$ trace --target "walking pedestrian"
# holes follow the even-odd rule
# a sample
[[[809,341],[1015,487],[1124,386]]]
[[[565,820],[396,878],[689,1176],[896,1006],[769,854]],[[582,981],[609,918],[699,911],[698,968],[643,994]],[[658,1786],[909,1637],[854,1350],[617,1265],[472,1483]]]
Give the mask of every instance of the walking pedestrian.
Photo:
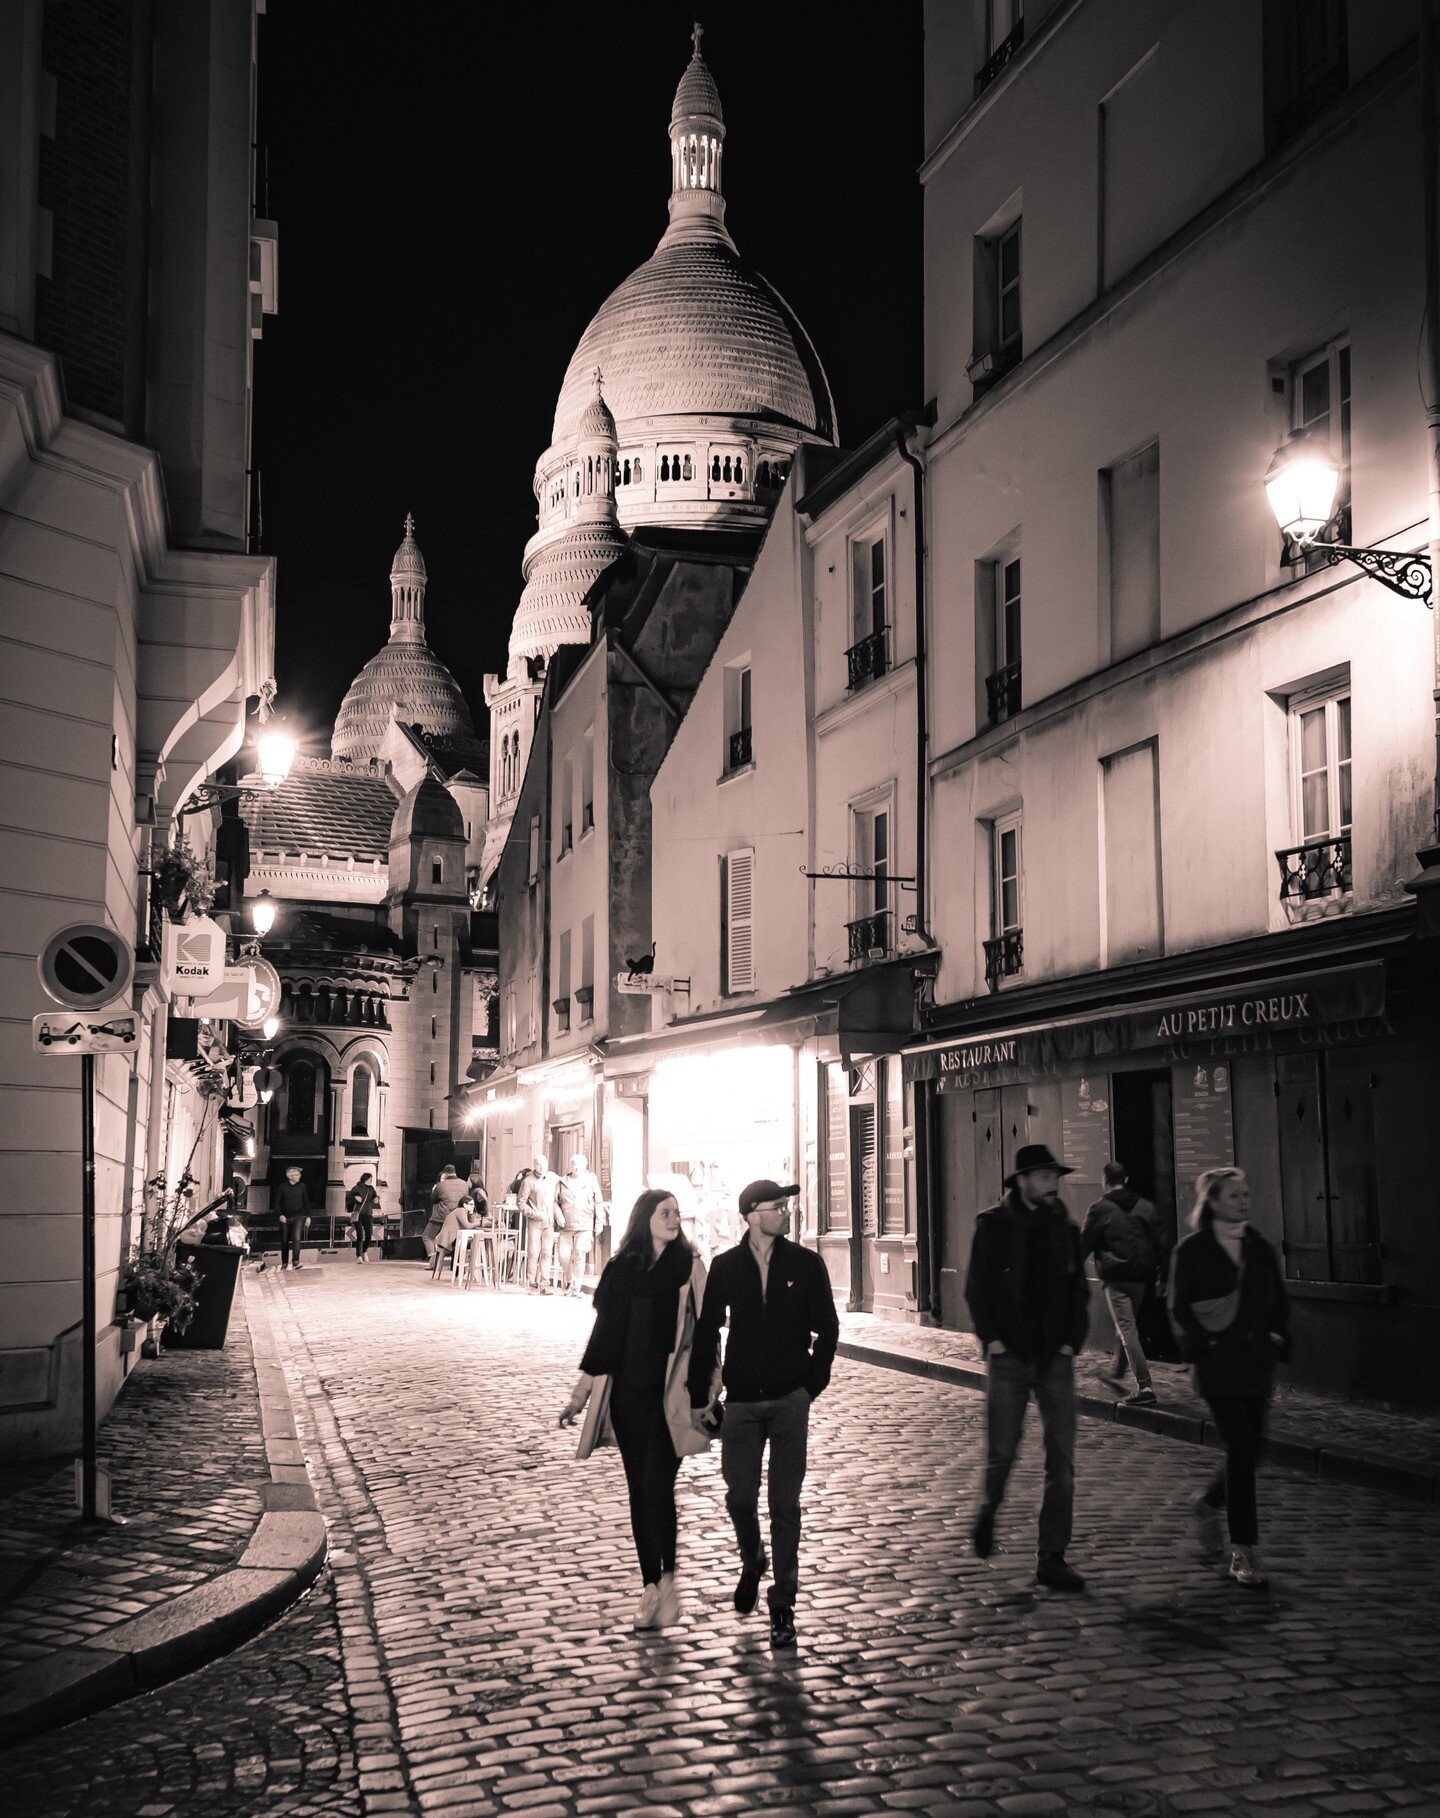
[[[555,1262],[562,1292],[574,1296],[581,1295],[589,1258],[597,1237],[604,1229],[605,1215],[600,1181],[590,1168],[585,1154],[578,1152],[571,1159],[566,1174],[558,1179],[556,1186],[557,1229],[555,1243]]]
[[[632,1623],[636,1629],[666,1628],[679,1621],[681,1609],[676,1580],[677,1523],[674,1490],[681,1455],[706,1449],[710,1435],[696,1435],[689,1418],[688,1364],[697,1315],[706,1297],[705,1270],[682,1235],[677,1201],[668,1191],[649,1189],[637,1197],[619,1249],[602,1274],[594,1296],[595,1322],[575,1386],[560,1416],[560,1426],[569,1426],[587,1409],[579,1455],[585,1457],[603,1437],[607,1421],[621,1454],[628,1488],[631,1525],[644,1589]]]
[[[453,1164],[445,1164],[441,1169],[431,1193],[429,1218],[422,1234],[422,1239],[427,1259],[433,1260],[436,1252],[438,1235],[448,1216],[468,1194],[467,1184],[461,1181]]]
[[[1185,1359],[1193,1364],[1196,1385],[1210,1409],[1225,1447],[1225,1465],[1195,1506],[1203,1549],[1212,1554],[1224,1551],[1220,1515],[1224,1510],[1230,1546],[1229,1576],[1247,1588],[1262,1589],[1269,1582],[1258,1550],[1256,1471],[1276,1362],[1289,1360],[1289,1311],[1281,1267],[1271,1246],[1248,1224],[1249,1183],[1242,1169],[1226,1167],[1205,1171],[1197,1182],[1191,1233],[1177,1247],[1172,1260],[1169,1307]]]
[[[365,1171],[347,1196],[346,1208],[353,1224],[357,1263],[364,1264],[367,1260],[367,1251],[373,1240],[373,1219],[378,1200],[378,1194],[373,1183],[373,1174]]]
[[[278,1215],[280,1238],[281,1270],[301,1268],[300,1251],[308,1231],[311,1208],[307,1189],[303,1181],[301,1167],[292,1164],[286,1168],[284,1180],[276,1191],[276,1210]]]
[[[1017,1451],[1031,1394],[1039,1407],[1044,1443],[1044,1489],[1039,1521],[1037,1581],[1057,1590],[1080,1591],[1086,1581],[1064,1558],[1072,1534],[1076,1424],[1074,1361],[1087,1335],[1089,1290],[1081,1254],[1080,1232],[1058,1197],[1059,1180],[1071,1171],[1041,1143],[1020,1146],[1001,1201],[977,1218],[964,1292],[986,1361],[987,1456],[983,1492],[972,1535],[973,1551],[983,1559],[992,1554],[996,1520]]]
[[[534,1293],[549,1294],[552,1290],[551,1282],[556,1230],[556,1195],[558,1180],[542,1153],[534,1158],[531,1171],[520,1188],[519,1204],[526,1228],[526,1251],[529,1267],[529,1286]]]
[[[783,1236],[798,1187],[763,1178],[749,1183],[739,1195],[739,1211],[747,1226],[747,1237],[715,1258],[690,1360],[689,1389],[692,1422],[700,1433],[712,1431],[716,1420],[714,1375],[722,1324],[729,1319],[723,1369],[722,1472],[742,1565],[732,1602],[742,1616],[755,1609],[759,1584],[769,1565],[759,1528],[758,1505],[763,1456],[769,1445],[768,1496],[774,1575],[767,1594],[773,1647],[795,1647],[801,1528],[801,1492],[807,1466],[810,1405],[828,1385],[839,1334],[832,1289],[822,1257]]]
[[[1135,1391],[1122,1399],[1129,1405],[1154,1406],[1157,1399],[1137,1320],[1148,1289],[1155,1279],[1159,1249],[1158,1228],[1154,1204],[1129,1188],[1127,1169],[1118,1161],[1109,1161],[1103,1167],[1104,1194],[1090,1206],[1081,1235],[1082,1256],[1094,1255],[1100,1284],[1116,1330],[1116,1349],[1106,1379],[1118,1388],[1122,1384],[1127,1361],[1135,1376]]]

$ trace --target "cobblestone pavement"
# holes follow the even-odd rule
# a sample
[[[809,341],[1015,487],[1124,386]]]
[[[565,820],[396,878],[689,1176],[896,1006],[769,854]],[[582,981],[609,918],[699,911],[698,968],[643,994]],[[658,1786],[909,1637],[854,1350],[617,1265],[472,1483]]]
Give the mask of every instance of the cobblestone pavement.
[[[555,1421],[588,1325],[588,1306],[432,1285],[416,1264],[348,1270],[338,1263],[266,1281],[317,1492],[332,1529],[332,1569],[322,1589],[247,1648],[177,1686],[10,1753],[4,1770],[25,1814],[412,1812],[443,1814],[788,1813],[1105,1814],[1410,1812],[1440,1818],[1437,1511],[1364,1489],[1271,1471],[1261,1485],[1273,1594],[1242,1593],[1195,1558],[1188,1505],[1214,1460],[1202,1449],[1105,1423],[1081,1423],[1075,1561],[1092,1579],[1081,1598],[1039,1590],[1031,1578],[1039,1446],[1027,1440],[992,1561],[975,1561],[966,1544],[981,1433],[979,1397],[962,1389],[843,1360],[813,1417],[798,1655],[773,1657],[761,1614],[739,1620],[728,1605],[734,1570],[715,1456],[684,1465],[680,1503],[686,1619],[676,1632],[636,1636],[627,1623],[638,1588],[614,1454],[579,1465]]]

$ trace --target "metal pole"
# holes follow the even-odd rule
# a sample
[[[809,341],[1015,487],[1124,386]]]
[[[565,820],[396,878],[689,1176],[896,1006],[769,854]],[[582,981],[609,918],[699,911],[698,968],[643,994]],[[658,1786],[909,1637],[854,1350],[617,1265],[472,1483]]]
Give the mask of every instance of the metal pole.
[[[94,1122],[94,1057],[90,1054],[82,1055],[82,1349],[82,1520],[95,1521],[97,1514],[97,1441],[96,1352],[97,1338]]]
[[[1433,837],[1440,846],[1440,166],[1440,113],[1437,109],[1437,81],[1434,0],[1419,0],[1422,177],[1424,206],[1425,397],[1429,508],[1429,543],[1431,566],[1431,603],[1434,610],[1436,758]]]

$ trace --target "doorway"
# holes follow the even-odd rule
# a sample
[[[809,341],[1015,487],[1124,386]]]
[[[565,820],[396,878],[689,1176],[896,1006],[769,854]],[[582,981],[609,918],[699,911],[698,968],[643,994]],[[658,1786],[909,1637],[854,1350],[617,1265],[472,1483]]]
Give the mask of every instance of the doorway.
[[[1166,1251],[1173,1248],[1177,1235],[1172,1088],[1169,1068],[1116,1073],[1111,1076],[1112,1156],[1127,1168],[1130,1188],[1155,1204],[1159,1228]]]

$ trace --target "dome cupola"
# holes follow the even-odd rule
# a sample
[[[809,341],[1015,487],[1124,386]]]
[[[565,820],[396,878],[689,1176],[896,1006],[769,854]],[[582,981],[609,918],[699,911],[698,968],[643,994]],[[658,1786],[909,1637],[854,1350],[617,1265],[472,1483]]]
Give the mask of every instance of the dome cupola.
[[[672,192],[669,203],[671,234],[700,223],[702,232],[723,233],[725,206],[721,190],[721,158],[725,129],[719,91],[699,49],[704,28],[697,22],[692,33],[694,52],[677,88],[671,114]]]

